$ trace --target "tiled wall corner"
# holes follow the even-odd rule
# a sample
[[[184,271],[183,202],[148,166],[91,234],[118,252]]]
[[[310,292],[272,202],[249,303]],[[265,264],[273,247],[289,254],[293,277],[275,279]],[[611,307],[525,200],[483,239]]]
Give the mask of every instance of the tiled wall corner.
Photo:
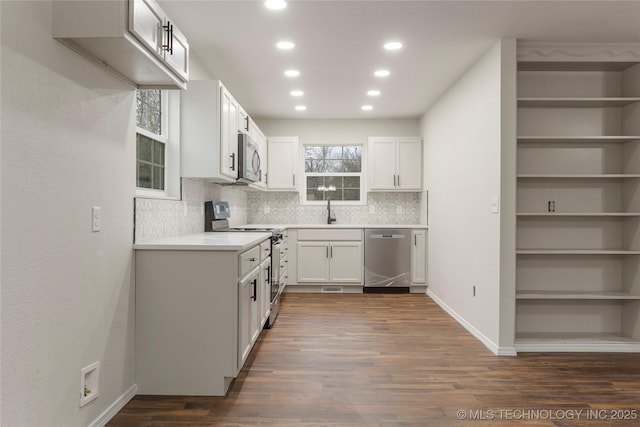
[[[245,191],[232,187],[225,187],[202,179],[182,178],[182,200],[172,200],[139,198],[135,198],[135,242],[141,242],[160,238],[186,234],[198,233],[204,231],[204,202],[208,200],[225,200],[229,201],[233,216],[231,225],[239,225],[247,222],[247,196]]]

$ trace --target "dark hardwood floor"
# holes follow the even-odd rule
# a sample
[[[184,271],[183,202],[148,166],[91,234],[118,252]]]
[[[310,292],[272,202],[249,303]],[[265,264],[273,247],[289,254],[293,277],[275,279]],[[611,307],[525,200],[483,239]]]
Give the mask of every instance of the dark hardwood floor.
[[[109,427],[140,426],[513,426],[615,426],[640,425],[640,354],[524,353],[516,357],[496,357],[425,295],[357,294],[286,294],[275,328],[263,331],[247,363],[226,397],[137,396],[111,420]]]

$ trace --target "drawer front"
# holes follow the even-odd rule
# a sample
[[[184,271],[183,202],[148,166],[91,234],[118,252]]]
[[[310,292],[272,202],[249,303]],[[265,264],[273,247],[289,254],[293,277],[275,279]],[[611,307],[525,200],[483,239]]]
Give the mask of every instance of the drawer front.
[[[242,278],[257,266],[260,264],[260,246],[256,246],[251,249],[239,255],[239,276]]]
[[[362,229],[331,229],[324,228],[320,229],[300,229],[298,232],[298,241],[310,240],[317,241],[358,241],[362,240]]]
[[[265,259],[271,255],[271,245],[270,240],[268,240],[260,244],[260,257],[261,261]]]
[[[288,256],[284,255],[285,256],[281,256],[280,261],[280,270],[281,272],[287,269],[288,265]]]

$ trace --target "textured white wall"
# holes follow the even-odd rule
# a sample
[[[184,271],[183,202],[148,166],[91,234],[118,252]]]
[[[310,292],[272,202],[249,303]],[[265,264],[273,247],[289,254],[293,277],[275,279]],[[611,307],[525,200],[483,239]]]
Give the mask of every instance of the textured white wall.
[[[0,423],[4,426],[81,426],[89,424],[134,385],[134,304],[132,240],[132,218],[135,181],[134,91],[51,38],[51,1],[46,1],[1,1],[1,110],[2,304],[1,318],[2,408]],[[100,361],[100,397],[79,409],[80,369],[96,360]],[[101,233],[91,233],[91,206],[101,206],[103,216]]]
[[[476,62],[422,117],[421,124],[425,150],[425,186],[429,199],[429,233],[428,276],[429,290],[450,308],[497,347],[499,339],[500,295],[500,215],[491,213],[491,199],[501,194],[501,44],[497,43]],[[474,284],[477,290],[475,298],[471,290]]]

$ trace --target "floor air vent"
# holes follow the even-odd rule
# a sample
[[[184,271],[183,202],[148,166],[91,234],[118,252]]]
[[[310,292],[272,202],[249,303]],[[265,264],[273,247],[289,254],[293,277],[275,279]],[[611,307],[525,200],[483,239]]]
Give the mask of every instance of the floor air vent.
[[[343,288],[341,287],[322,287],[321,292],[324,293],[341,293],[343,292]]]

